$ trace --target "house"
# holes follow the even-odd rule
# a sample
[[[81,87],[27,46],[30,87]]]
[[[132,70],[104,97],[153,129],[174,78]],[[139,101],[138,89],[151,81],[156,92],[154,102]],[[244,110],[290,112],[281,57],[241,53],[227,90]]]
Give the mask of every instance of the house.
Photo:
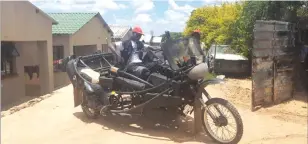
[[[152,38],[152,36],[148,34],[146,34],[142,35],[142,37],[140,39],[140,41],[142,41],[147,44],[150,44],[150,42]]]
[[[110,24],[111,31],[112,29],[114,36],[113,34],[113,38],[115,42],[128,40],[131,36],[132,32],[132,28],[129,26],[112,25],[111,25]]]
[[[13,104],[18,104],[21,100],[31,98],[25,96],[37,96],[53,92],[53,85],[52,46],[52,25],[58,23],[45,13],[28,1],[0,1],[1,19],[1,107]]]
[[[97,51],[98,50],[107,51],[107,44],[111,43],[111,39],[113,32],[105,21],[99,13],[49,13],[49,16],[56,20],[60,24],[52,26],[53,48],[53,60],[58,60],[70,55],[74,54],[78,56],[88,55]],[[69,80],[66,74],[62,72],[58,72],[55,68],[54,81],[55,81],[54,86],[55,88],[59,88],[65,85],[69,84]]]
[[[146,34],[142,36],[141,41],[142,41],[147,44],[154,46],[160,46],[160,45],[162,41],[162,37],[149,35],[147,34]]]
[[[157,36],[153,36],[152,39],[151,43],[150,44],[154,46],[160,46],[160,45],[162,41],[162,37]]]

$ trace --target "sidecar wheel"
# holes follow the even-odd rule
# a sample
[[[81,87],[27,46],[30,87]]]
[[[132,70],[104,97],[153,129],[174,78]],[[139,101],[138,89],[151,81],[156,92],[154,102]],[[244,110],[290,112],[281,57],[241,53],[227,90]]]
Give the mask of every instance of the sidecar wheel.
[[[100,111],[95,109],[92,109],[87,106],[82,104],[81,106],[84,113],[88,118],[93,119],[97,119],[100,114]]]
[[[234,106],[226,100],[219,98],[211,98],[213,99],[209,99],[205,104],[208,106],[206,108],[202,108],[202,123],[207,135],[217,142],[223,144],[236,144],[241,140],[243,133],[243,123],[240,115]],[[214,121],[208,113],[211,111],[211,113],[217,117],[215,121]],[[233,122],[234,120],[235,127],[229,126],[229,123]],[[229,135],[227,134],[231,135],[230,138],[225,138],[224,135]],[[227,118],[232,117],[235,119],[231,121]],[[226,129],[224,132],[224,128],[230,128],[230,130]],[[217,111],[218,108],[222,115]],[[229,114],[226,114],[226,111],[229,111]],[[213,124],[213,126],[212,127],[209,125]],[[211,128],[213,127],[218,127],[216,128]],[[218,136],[221,134],[223,136]]]

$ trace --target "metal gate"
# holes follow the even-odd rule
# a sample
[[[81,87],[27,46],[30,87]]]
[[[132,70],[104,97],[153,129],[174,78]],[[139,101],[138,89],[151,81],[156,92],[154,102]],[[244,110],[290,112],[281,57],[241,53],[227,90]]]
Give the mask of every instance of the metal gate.
[[[254,111],[256,107],[277,104],[288,99],[292,97],[293,87],[293,76],[295,49],[294,25],[290,23],[286,22],[274,21],[262,21],[260,20],[256,22],[254,29],[254,39],[252,53],[252,89],[251,110]]]

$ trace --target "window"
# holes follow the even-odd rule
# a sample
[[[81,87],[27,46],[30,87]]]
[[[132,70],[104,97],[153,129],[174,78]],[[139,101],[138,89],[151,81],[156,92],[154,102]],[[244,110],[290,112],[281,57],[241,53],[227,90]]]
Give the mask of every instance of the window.
[[[4,78],[8,76],[11,76],[17,74],[16,69],[16,57],[20,55],[19,54],[15,47],[15,43],[11,42],[1,42],[1,74],[2,78]]]
[[[53,46],[53,59],[54,61],[57,60],[65,58],[64,57],[64,47],[62,46]]]
[[[109,47],[108,49],[108,45],[107,44],[103,44],[102,47],[102,52],[106,52],[107,54]]]
[[[53,64],[54,68],[54,72],[62,71],[61,70],[61,64],[59,64],[58,60],[63,59],[64,57],[64,47],[62,46],[53,46],[53,59],[54,63],[53,61],[54,66]]]
[[[237,54],[236,51],[235,51],[228,45],[212,45],[210,50],[209,52],[213,54],[215,54],[215,46],[216,48],[216,55],[217,53],[220,54]]]
[[[75,46],[73,46],[73,54],[76,55],[76,53],[77,49],[76,51],[77,47]]]

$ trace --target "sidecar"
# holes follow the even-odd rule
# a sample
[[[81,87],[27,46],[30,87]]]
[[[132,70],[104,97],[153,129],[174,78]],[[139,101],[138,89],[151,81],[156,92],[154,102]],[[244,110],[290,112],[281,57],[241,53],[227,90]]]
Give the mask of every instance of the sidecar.
[[[162,67],[160,71],[169,69],[171,73],[169,77],[156,71],[152,71],[146,78],[142,78],[138,75],[128,72],[127,66],[121,67],[114,67],[117,63],[112,61],[114,57],[112,55],[108,61],[107,54],[101,53],[97,53],[92,55],[73,58],[67,62],[66,71],[74,86],[74,98],[75,106],[81,105],[83,112],[90,118],[97,118],[97,116],[113,113],[140,114],[144,116],[149,115],[153,115],[152,110],[173,109],[175,113],[186,115],[194,111],[195,115],[195,126],[199,128],[203,127],[209,136],[219,143],[237,143],[241,139],[243,132],[243,124],[240,115],[234,106],[226,100],[219,98],[212,98],[204,88],[206,85],[218,83],[222,81],[218,79],[204,80],[205,74],[208,70],[206,63],[204,63],[203,54],[198,40],[193,37],[187,37],[174,40],[168,39],[162,45],[162,50],[164,55],[168,62],[167,68]],[[216,124],[212,126],[223,128],[229,124],[228,120],[225,114],[216,105],[223,107],[231,113],[229,116],[233,116],[236,127],[235,135],[228,139],[221,138],[217,134],[213,132],[208,120],[211,120]],[[141,62],[136,63],[128,60],[128,64],[134,64],[136,72],[139,72],[138,67]],[[212,106],[215,111],[215,115],[210,108]],[[186,106],[191,107],[186,111]]]

